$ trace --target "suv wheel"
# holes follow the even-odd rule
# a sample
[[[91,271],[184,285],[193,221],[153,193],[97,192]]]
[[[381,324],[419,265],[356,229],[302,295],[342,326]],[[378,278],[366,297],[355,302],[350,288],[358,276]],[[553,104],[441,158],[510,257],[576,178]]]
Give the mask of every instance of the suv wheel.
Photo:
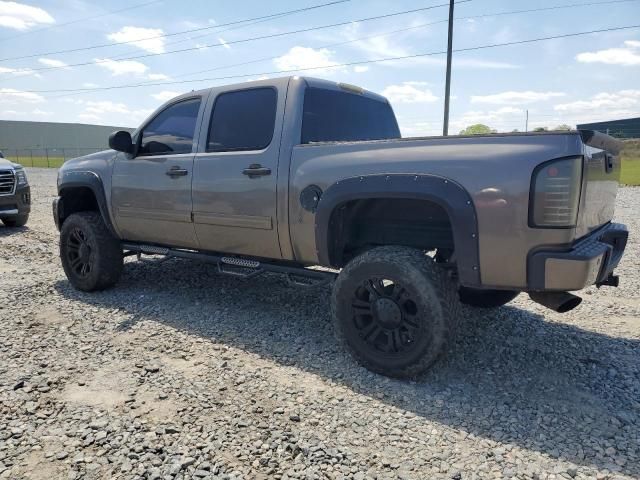
[[[2,221],[6,227],[22,227],[27,223],[29,216],[28,212],[27,214],[23,214],[13,217],[3,218]]]
[[[440,267],[420,250],[404,247],[389,247],[385,246],[372,249],[353,259],[341,272],[333,287],[332,308],[336,337],[359,362],[372,371],[389,376],[403,378],[416,376],[427,370],[445,350],[451,338],[460,309],[456,287]]]
[[[464,287],[460,287],[459,292],[459,296],[461,303],[474,307],[485,308],[496,308],[505,305],[514,299],[520,292],[508,290],[482,290]]]
[[[80,290],[87,291],[101,290],[114,285],[118,280],[121,274],[123,266],[123,254],[120,241],[111,234],[98,212],[81,212],[69,216],[63,223],[60,236],[60,254],[62,263],[66,276],[74,287]]]

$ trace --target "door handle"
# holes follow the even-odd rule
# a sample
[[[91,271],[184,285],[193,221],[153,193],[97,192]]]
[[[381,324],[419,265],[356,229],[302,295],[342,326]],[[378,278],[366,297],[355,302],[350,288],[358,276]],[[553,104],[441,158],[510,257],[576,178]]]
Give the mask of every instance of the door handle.
[[[173,178],[174,177],[184,176],[188,175],[188,171],[178,166],[174,166],[167,170],[165,174]]]
[[[252,164],[247,168],[246,168],[241,172],[245,175],[249,176],[250,178],[269,175],[271,174],[271,168],[263,167],[259,164]]]

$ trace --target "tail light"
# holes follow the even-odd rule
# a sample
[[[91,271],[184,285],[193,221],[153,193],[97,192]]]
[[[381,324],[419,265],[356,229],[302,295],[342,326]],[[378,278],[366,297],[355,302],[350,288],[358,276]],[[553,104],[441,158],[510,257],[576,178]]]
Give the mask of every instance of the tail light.
[[[582,180],[583,157],[571,157],[547,162],[534,169],[531,192],[530,227],[558,228],[574,227],[576,225]]]

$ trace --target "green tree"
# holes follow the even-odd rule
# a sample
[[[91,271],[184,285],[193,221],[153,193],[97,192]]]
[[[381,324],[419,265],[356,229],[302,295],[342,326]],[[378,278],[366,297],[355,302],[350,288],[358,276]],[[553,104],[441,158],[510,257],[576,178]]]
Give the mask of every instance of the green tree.
[[[460,135],[480,135],[485,134],[496,133],[496,131],[491,129],[489,126],[482,124],[474,124],[460,131]]]
[[[556,131],[568,131],[572,130],[572,127],[566,124],[563,124],[559,125],[552,130]]]
[[[548,131],[548,128],[546,127],[537,127],[533,129],[533,132],[544,132]]]

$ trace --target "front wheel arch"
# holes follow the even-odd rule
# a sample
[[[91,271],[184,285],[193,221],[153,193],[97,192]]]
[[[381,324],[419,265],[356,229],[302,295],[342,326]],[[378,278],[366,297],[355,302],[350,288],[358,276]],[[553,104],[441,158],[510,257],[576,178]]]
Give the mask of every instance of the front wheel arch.
[[[65,175],[64,180],[58,187],[59,195],[54,214],[56,217],[56,223],[61,229],[65,220],[74,213],[86,211],[92,211],[99,212],[106,226],[113,236],[118,236],[110,217],[103,183],[99,176],[93,172],[70,172]]]

